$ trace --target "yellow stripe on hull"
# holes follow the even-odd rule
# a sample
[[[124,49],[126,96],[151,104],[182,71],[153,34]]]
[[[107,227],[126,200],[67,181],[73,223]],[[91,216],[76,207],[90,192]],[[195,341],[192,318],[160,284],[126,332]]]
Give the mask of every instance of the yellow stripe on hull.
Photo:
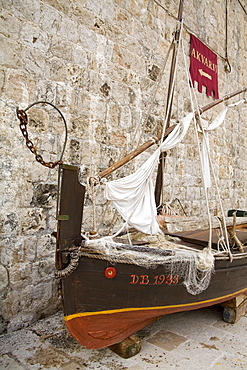
[[[190,307],[192,307],[196,305],[200,305],[206,303],[215,303],[220,300],[222,301],[233,296],[236,296],[247,291],[247,288],[241,290],[227,295],[212,299],[196,302],[191,303],[174,305],[164,306],[150,307],[128,308],[109,310],[93,312],[86,312],[78,313],[66,316],[64,318],[65,321],[69,321],[75,318],[82,317],[98,315],[104,315],[117,313],[130,312],[136,311],[153,310],[160,310],[168,308]]]

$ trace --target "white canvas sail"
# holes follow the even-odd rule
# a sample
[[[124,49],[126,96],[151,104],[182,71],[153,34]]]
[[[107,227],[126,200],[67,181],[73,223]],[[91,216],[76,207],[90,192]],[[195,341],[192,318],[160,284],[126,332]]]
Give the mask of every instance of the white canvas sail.
[[[219,127],[223,122],[225,118],[229,108],[231,108],[239,105],[245,102],[245,99],[242,99],[242,100],[224,107],[223,109],[213,121],[207,128],[204,128],[204,135],[202,143],[202,149],[201,154],[203,173],[205,186],[206,188],[210,188],[212,183],[211,182],[211,177],[209,161],[210,147],[208,133],[213,130]]]
[[[160,229],[155,217],[157,216],[154,194],[154,186],[152,180],[152,175],[158,164],[160,153],[168,150],[176,146],[184,138],[194,114],[195,113],[190,113],[180,121],[174,129],[161,144],[159,147],[141,167],[134,173],[121,179],[111,181],[106,184],[105,195],[107,199],[112,201],[115,207],[126,222],[131,226],[144,233],[154,235],[159,233]]]

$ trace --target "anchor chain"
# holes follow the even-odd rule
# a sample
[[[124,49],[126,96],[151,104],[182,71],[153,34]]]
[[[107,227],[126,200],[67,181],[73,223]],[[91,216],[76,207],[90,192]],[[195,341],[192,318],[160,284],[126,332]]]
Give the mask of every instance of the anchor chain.
[[[23,110],[19,110],[17,107],[17,116],[20,121],[20,128],[23,135],[26,141],[26,145],[29,149],[35,156],[37,162],[38,162],[44,166],[52,169],[59,165],[63,163],[61,160],[53,162],[48,162],[44,161],[42,156],[41,155],[37,153],[37,150],[33,143],[29,138],[27,129],[28,119],[26,112]]]

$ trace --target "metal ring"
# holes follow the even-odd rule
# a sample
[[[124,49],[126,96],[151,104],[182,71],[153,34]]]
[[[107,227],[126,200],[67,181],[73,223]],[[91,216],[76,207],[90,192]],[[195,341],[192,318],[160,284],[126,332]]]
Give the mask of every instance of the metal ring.
[[[31,104],[25,109],[24,110],[25,112],[29,110],[29,109],[35,105],[40,104],[47,104],[53,107],[60,115],[64,123],[65,129],[65,138],[63,147],[61,155],[59,161],[63,162],[62,161],[62,160],[66,146],[67,142],[67,138],[68,134],[67,124],[65,119],[61,111],[53,104],[49,102],[45,101],[38,101]]]

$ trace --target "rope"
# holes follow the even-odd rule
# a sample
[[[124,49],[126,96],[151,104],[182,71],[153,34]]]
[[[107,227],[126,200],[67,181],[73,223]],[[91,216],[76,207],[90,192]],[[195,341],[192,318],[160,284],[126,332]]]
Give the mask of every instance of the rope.
[[[171,107],[173,94],[170,94],[170,95],[169,99],[167,103],[165,120],[164,121],[162,135],[161,140],[160,142],[162,143],[164,139],[165,131],[166,130],[168,121],[169,113]],[[183,19],[180,23],[179,21],[180,26],[180,30],[178,44],[177,55],[181,46],[182,33],[183,25]],[[173,91],[174,90],[175,78],[177,70],[178,58],[176,57],[175,67],[174,70],[174,74],[171,86],[171,91]]]
[[[138,126],[137,126],[133,136],[132,143],[134,143],[138,146],[140,142],[140,136],[136,142],[135,138],[136,137],[138,132],[141,132],[140,127],[146,125],[147,125],[151,110],[153,108],[153,104],[159,87],[161,83],[163,74],[172,48],[174,45],[174,41],[174,37],[170,45],[164,61],[163,65],[159,74],[159,77],[152,97],[147,114],[146,115],[146,119],[142,122],[140,119]],[[92,200],[93,204],[93,213],[94,230],[96,230],[95,211],[95,200],[96,199]],[[112,222],[111,223],[110,227],[111,229],[115,218],[115,213],[114,213]],[[151,139],[156,143],[156,139],[152,137]],[[90,193],[90,188],[91,187],[87,186],[87,191],[88,189]],[[104,219],[102,216],[101,224],[102,224]],[[103,215],[107,214],[104,210]],[[100,227],[101,226],[98,226],[98,231]],[[108,208],[108,205],[104,206]],[[94,196],[93,193],[92,196]]]
[[[81,247],[79,247],[79,249],[75,252],[71,252],[70,255],[70,262],[67,267],[61,270],[55,270],[54,274],[57,279],[66,277],[70,275],[73,271],[75,271],[79,263],[80,255],[79,257],[79,252]]]
[[[151,110],[153,107],[154,102],[158,89],[160,86],[165,68],[171,51],[174,46],[175,36],[172,41],[166,54],[166,56],[163,65],[159,74],[159,77],[154,90],[147,114],[146,113],[146,118],[143,123],[140,121],[134,133],[132,140],[135,144],[135,146],[137,142],[137,146],[139,146],[141,136],[140,135],[138,139],[136,142],[135,138],[136,137],[138,132],[140,133],[143,131],[139,129],[142,127],[140,126],[146,126],[151,112]],[[153,132],[155,131],[155,127],[154,126]]]
[[[222,250],[228,252],[228,250],[227,246],[225,242],[225,239],[223,234],[222,221],[219,217],[216,217],[216,219],[217,219],[219,223],[220,230],[221,231],[217,230],[218,237],[217,248],[220,253],[220,245]]]
[[[162,182],[162,190],[163,188],[162,195],[161,204],[158,206],[163,205],[168,209],[170,209],[172,215],[172,208],[171,206],[174,201],[175,183],[175,177],[176,169],[177,157],[178,157],[177,153],[177,149],[176,147],[174,148],[175,154],[173,157],[173,162],[172,169],[173,167],[172,176],[172,182],[171,187],[170,200],[165,202],[164,199],[164,182],[165,171],[163,171]],[[164,166],[162,162],[163,167],[164,169]],[[162,154],[164,154],[163,152]],[[163,161],[163,158],[162,159]]]
[[[223,219],[224,228],[227,246],[227,248],[229,255],[231,254],[229,244],[226,227],[226,224],[224,216],[223,208],[220,196],[216,178],[212,164],[212,162],[210,156],[209,156],[210,166],[211,167],[215,183],[218,198],[220,206]],[[211,250],[212,240],[212,225],[210,213],[209,202],[208,196],[207,189],[205,185],[204,176],[201,177],[203,177],[203,186],[205,195],[207,211],[209,224],[209,231],[210,229],[208,246]],[[189,90],[192,107],[192,108],[194,112],[194,105],[192,97],[191,90],[192,90],[196,104],[197,112],[200,112],[199,109],[198,103],[195,94],[194,89],[191,88],[192,84],[190,76],[188,72],[188,71],[185,54],[184,47],[182,46],[183,53],[185,66],[186,66],[187,79],[189,86]],[[199,153],[200,153],[199,136],[198,134],[196,118],[194,116],[194,122],[197,141],[197,144]],[[200,127],[202,131],[202,134],[205,135],[204,129],[202,123],[200,113],[198,114],[200,125]],[[202,175],[203,175],[202,162],[201,155],[200,157],[201,169]],[[209,152],[207,142],[206,144],[207,150],[209,155]]]
[[[92,204],[92,219],[93,231],[96,231],[96,210],[95,193],[95,185],[99,183],[98,182],[97,178],[93,177],[88,177],[86,183],[86,189],[91,198]]]

